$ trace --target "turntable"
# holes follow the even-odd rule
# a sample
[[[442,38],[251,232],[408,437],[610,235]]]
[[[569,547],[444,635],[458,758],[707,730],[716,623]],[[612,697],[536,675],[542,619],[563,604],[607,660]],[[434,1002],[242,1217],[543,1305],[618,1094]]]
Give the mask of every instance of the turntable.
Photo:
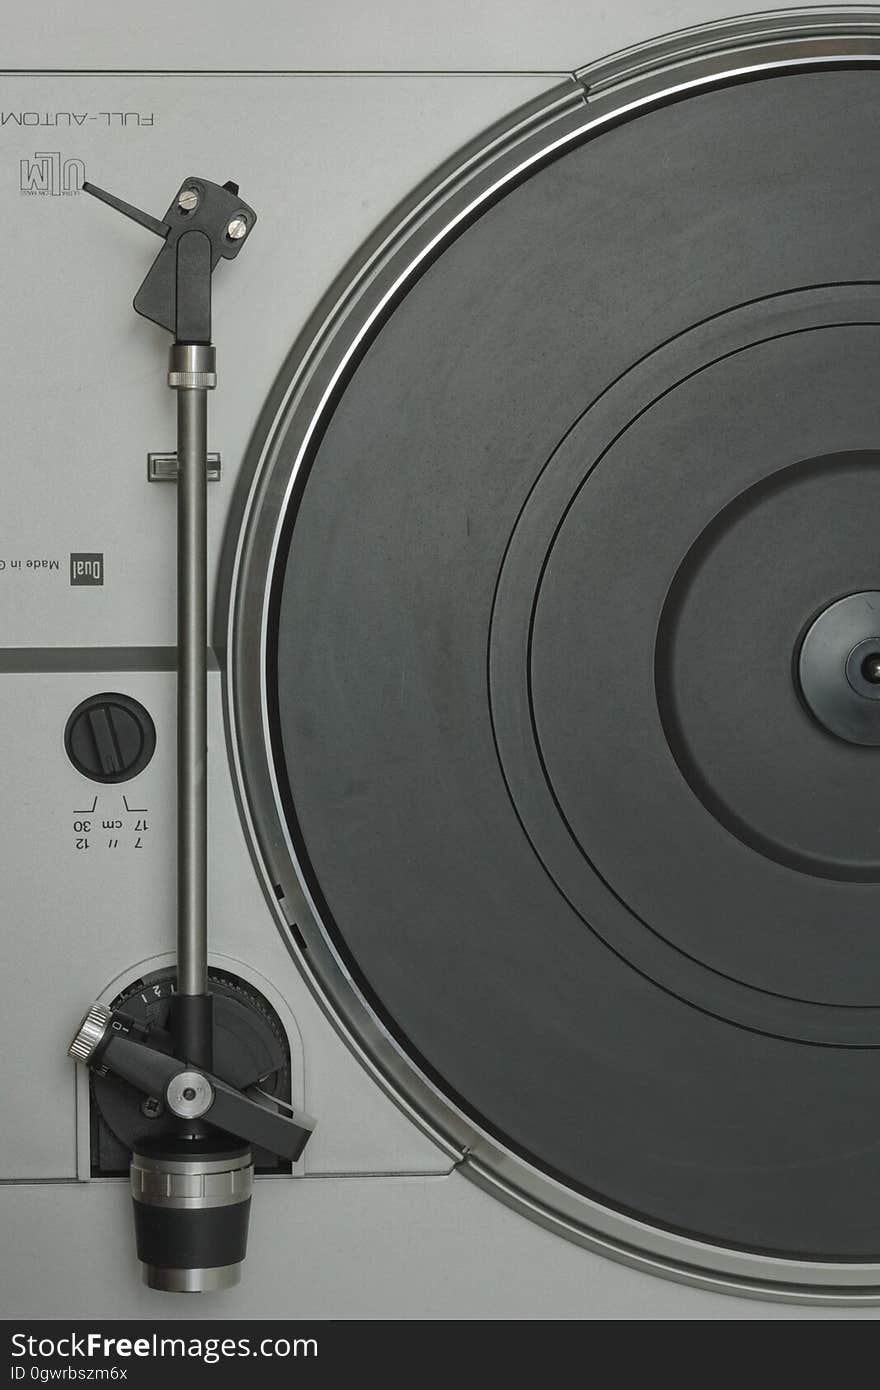
[[[330,65],[323,31],[234,54],[215,33],[196,64],[133,61],[121,35],[106,34],[106,62],[31,58],[4,76],[0,138],[6,172],[5,499],[2,541],[6,1109],[0,1150],[1,1306],[59,1316],[179,1316],[238,1317],[873,1317],[880,1300],[878,1049],[880,1045],[880,261],[880,10],[781,10],[745,20],[671,5],[670,22],[712,21],[668,36],[633,2],[596,50],[588,13],[544,27],[538,6],[502,36],[398,37],[393,68],[355,26]]]

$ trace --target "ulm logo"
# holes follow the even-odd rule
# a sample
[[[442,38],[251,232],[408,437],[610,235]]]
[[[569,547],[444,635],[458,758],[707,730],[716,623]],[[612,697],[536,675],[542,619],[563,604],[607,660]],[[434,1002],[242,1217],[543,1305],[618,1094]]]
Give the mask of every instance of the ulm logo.
[[[74,195],[79,193],[85,180],[85,164],[80,158],[63,158],[61,152],[51,152],[35,152],[33,159],[21,159],[20,164],[20,187],[22,193],[32,196],[51,196]]]

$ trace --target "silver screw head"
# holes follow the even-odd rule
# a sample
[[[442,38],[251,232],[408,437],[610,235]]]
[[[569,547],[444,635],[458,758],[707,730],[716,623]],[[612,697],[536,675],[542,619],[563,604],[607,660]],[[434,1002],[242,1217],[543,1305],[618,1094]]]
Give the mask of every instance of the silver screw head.
[[[186,187],[180,191],[178,198],[178,207],[181,212],[188,213],[194,211],[197,207],[199,203],[199,193],[194,187]]]
[[[213,1089],[207,1078],[198,1072],[185,1070],[174,1076],[168,1084],[165,1098],[169,1109],[178,1117],[189,1119],[197,1118],[206,1112],[213,1103],[214,1097]]]
[[[238,214],[229,221],[226,231],[227,238],[233,241],[239,241],[245,236],[248,230],[248,226],[246,218],[242,214]]]

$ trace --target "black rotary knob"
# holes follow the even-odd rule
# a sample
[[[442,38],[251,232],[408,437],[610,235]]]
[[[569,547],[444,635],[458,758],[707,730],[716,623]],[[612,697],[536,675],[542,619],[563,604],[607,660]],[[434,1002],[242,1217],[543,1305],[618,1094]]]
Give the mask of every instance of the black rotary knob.
[[[74,767],[87,778],[103,783],[117,783],[134,777],[148,765],[154,753],[156,742],[155,726],[149,713],[140,703],[128,696],[116,693],[101,693],[88,698],[75,708],[67,722],[64,738],[65,748]]]

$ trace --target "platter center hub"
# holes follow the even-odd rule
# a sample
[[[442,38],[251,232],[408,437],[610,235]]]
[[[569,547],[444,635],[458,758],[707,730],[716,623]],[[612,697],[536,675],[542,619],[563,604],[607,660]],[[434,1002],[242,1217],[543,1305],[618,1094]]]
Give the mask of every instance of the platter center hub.
[[[880,746],[880,591],[871,590],[851,594],[832,603],[815,618],[803,639],[797,663],[797,677],[807,706],[817,721],[836,737],[861,746]]]

